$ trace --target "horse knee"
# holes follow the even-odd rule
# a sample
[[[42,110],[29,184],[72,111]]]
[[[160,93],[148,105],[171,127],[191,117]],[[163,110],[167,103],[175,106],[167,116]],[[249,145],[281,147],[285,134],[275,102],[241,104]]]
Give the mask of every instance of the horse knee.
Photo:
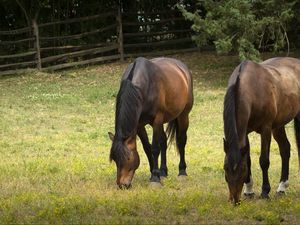
[[[270,163],[269,159],[262,157],[261,156],[259,160],[261,168],[264,169],[268,169],[270,164]]]
[[[152,153],[154,158],[158,158],[158,157],[160,153],[160,149],[158,148],[153,148]]]
[[[167,147],[167,140],[162,140],[160,143],[160,147],[162,151],[166,151]]]

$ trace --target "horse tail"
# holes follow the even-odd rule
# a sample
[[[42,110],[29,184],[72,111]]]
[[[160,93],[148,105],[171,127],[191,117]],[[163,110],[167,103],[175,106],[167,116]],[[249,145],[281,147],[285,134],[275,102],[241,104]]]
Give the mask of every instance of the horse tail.
[[[237,94],[239,86],[240,74],[243,68],[244,62],[240,64],[239,70],[237,74],[235,74],[236,78],[233,82],[231,82],[226,92],[226,94],[224,100],[224,109],[223,113],[224,129],[225,138],[224,143],[224,149],[228,157],[228,161],[230,166],[234,171],[241,159],[241,153],[238,146],[238,141],[239,139],[237,131],[236,114],[236,102]]]
[[[127,79],[131,81],[133,77],[134,69],[135,71],[136,61],[134,61],[133,65],[129,72],[129,74],[127,78]]]
[[[294,124],[295,136],[297,147],[298,153],[298,157],[299,169],[300,171],[300,120],[297,118],[294,119]]]
[[[177,119],[173,119],[175,120],[170,121],[167,126],[166,131],[168,141],[168,145],[169,147],[172,142],[173,142],[176,137],[176,133],[178,129],[178,123]]]

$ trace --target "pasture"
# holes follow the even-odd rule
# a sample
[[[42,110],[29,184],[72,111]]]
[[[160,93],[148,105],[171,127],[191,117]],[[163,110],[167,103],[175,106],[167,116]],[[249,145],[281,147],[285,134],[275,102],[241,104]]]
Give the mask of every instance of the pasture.
[[[292,146],[290,165],[290,184],[286,196],[276,197],[275,193],[280,178],[281,162],[278,147],[272,138],[270,158],[271,163],[269,171],[271,187],[271,201],[259,199],[262,179],[259,163],[260,139],[257,134],[251,134],[250,139],[253,177],[256,196],[253,200],[245,200],[236,208],[228,202],[228,189],[224,178],[223,163],[224,156],[223,147],[223,100],[228,78],[239,61],[235,56],[219,56],[209,53],[188,53],[170,56],[184,61],[192,72],[194,80],[194,107],[190,115],[190,124],[186,149],[186,157],[188,178],[177,179],[179,157],[173,145],[168,149],[167,156],[169,171],[169,177],[162,180],[163,188],[154,188],[149,185],[150,176],[148,163],[139,141],[138,150],[142,163],[136,172],[131,190],[118,190],[115,183],[116,175],[115,163],[109,163],[109,152],[111,144],[107,132],[114,131],[114,119],[115,101],[121,75],[131,59],[123,63],[119,62],[53,73],[43,73],[37,72],[14,76],[0,78],[0,224],[187,224],[297,224],[300,220],[300,176],[292,123],[287,125],[287,133]]]

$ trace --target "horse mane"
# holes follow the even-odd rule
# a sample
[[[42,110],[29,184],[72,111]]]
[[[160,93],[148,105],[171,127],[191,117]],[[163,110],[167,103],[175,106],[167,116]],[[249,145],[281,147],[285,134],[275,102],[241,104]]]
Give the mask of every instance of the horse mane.
[[[238,72],[235,76],[235,79],[231,83],[228,88],[225,96],[224,103],[224,110],[223,114],[224,126],[225,141],[227,148],[226,153],[228,157],[228,162],[230,167],[233,171],[237,168],[236,167],[241,160],[241,154],[240,150],[238,146],[239,137],[238,137],[236,121],[236,105],[237,91],[239,87],[239,85],[240,75],[243,69],[246,62],[245,61],[240,64]]]
[[[123,147],[123,141],[134,134],[136,131],[137,126],[142,109],[142,95],[140,89],[132,83],[132,79],[135,66],[135,62],[127,78],[121,81],[120,89],[117,95],[116,107],[115,122],[115,135],[112,147],[110,156],[110,160],[114,159],[117,162],[121,162],[122,160],[127,154],[126,148]]]

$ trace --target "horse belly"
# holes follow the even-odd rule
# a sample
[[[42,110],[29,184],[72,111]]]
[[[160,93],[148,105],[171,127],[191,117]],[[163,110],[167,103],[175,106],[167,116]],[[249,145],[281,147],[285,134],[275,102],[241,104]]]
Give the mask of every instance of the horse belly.
[[[283,98],[278,101],[277,106],[277,114],[275,119],[273,125],[274,128],[278,127],[283,126],[289,122],[293,119],[299,114],[300,110],[300,96],[296,95],[285,95]]]
[[[177,82],[170,82],[172,85],[166,90],[164,95],[161,100],[161,105],[162,111],[164,115],[164,122],[168,122],[178,117],[183,111],[188,110],[192,107],[188,107],[192,104],[192,97],[189,93],[188,86],[189,85],[179,81]]]
[[[175,119],[176,118],[185,110],[187,103],[187,101],[180,100],[182,101],[178,102],[177,104],[175,100],[173,103],[165,104],[165,109],[163,113],[164,117],[164,123],[166,123],[170,121]]]
[[[281,107],[274,110],[268,110],[265,108],[261,110],[256,112],[250,116],[248,126],[249,126],[248,130],[251,131],[255,131],[259,133],[262,130],[267,126],[271,126],[272,128],[273,129],[281,127],[285,125],[295,118],[299,113],[300,108],[291,107],[293,108],[287,108]]]
[[[272,127],[273,129],[281,127],[285,125],[295,118],[299,113],[299,109],[298,111],[294,110],[292,110],[286,113],[279,113],[275,119],[272,125]]]

